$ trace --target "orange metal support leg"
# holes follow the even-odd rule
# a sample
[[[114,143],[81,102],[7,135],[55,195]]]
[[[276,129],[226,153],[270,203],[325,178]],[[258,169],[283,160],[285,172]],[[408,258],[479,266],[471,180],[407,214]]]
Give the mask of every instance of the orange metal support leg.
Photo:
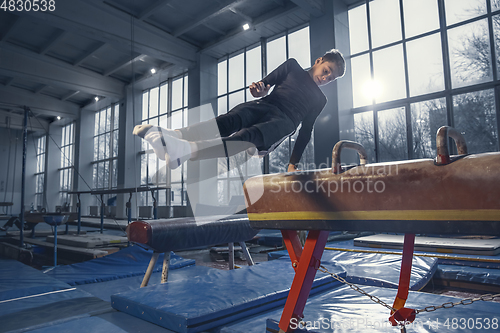
[[[303,311],[313,283],[317,270],[321,264],[320,260],[324,250],[328,237],[329,231],[310,230],[304,248],[302,249],[297,232],[293,230],[282,230],[282,234],[295,271],[295,276],[279,323],[280,331],[287,332],[291,332],[290,326],[293,318],[297,321],[303,317]]]

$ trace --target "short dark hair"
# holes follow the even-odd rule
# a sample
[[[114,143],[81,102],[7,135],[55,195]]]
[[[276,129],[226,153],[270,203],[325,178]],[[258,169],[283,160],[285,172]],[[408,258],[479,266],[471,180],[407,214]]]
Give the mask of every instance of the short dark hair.
[[[336,65],[339,72],[337,73],[339,78],[343,77],[345,73],[346,67],[345,59],[340,51],[336,49],[330,49],[332,50],[328,51],[323,55],[322,60],[334,63]]]

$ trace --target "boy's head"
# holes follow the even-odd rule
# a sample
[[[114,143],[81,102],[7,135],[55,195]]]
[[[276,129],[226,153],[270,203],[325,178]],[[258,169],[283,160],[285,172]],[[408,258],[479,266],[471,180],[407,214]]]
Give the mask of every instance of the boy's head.
[[[317,59],[314,64],[309,71],[310,75],[318,86],[324,85],[328,83],[344,76],[345,72],[345,60],[342,54],[336,49],[332,49],[324,54],[323,57]]]

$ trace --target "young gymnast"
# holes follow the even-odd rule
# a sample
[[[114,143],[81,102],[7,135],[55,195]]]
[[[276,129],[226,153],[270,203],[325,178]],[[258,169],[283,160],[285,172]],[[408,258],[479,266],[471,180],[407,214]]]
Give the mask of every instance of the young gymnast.
[[[260,81],[249,85],[251,95],[259,99],[240,104],[228,112],[215,118],[218,131],[215,135],[207,130],[209,122],[203,122],[176,130],[167,129],[147,124],[135,126],[133,133],[148,141],[159,158],[167,161],[170,168],[175,169],[188,159],[195,160],[232,156],[242,151],[252,148],[269,153],[302,124],[287,167],[289,172],[297,170],[295,166],[299,161],[311,137],[314,123],[326,104],[327,99],[319,87],[345,75],[345,60],[338,50],[332,49],[316,60],[311,69],[305,70],[293,59],[289,59]],[[268,95],[269,89],[274,86],[273,91]]]

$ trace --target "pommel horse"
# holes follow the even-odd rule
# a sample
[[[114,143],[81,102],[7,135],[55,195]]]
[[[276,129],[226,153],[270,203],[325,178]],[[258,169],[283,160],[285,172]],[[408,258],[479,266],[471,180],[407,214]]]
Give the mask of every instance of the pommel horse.
[[[363,231],[404,233],[405,235],[399,286],[390,321],[394,326],[413,321],[410,311],[403,311],[408,294],[415,235],[419,233],[500,235],[500,153],[467,154],[465,140],[459,132],[452,128],[443,125],[437,132],[437,157],[433,159],[421,159],[397,162],[366,164],[367,154],[360,144],[350,141],[339,141],[332,151],[332,168],[300,172],[258,176],[245,181],[244,188],[250,226],[256,229],[280,229],[295,272],[295,276],[279,323],[279,333],[291,332],[292,319],[299,321],[303,318],[303,312],[330,231]],[[361,165],[345,167],[341,165],[340,156],[343,148],[357,150]],[[449,137],[453,138],[457,147],[458,155],[450,156],[448,145]],[[310,230],[303,249],[296,230]]]
[[[253,261],[244,242],[250,240],[259,232],[250,226],[247,216],[243,214],[237,214],[230,216],[211,216],[194,218],[194,217],[152,220],[144,221],[136,221],[129,224],[126,230],[129,241],[145,245],[147,247],[154,250],[151,260],[140,287],[145,287],[148,283],[160,253],[164,253],[164,259],[162,273],[161,283],[167,282],[168,276],[168,270],[170,259],[170,251],[183,250],[226,243],[230,244],[230,248],[234,242],[240,243],[244,255],[249,265],[253,265]]]

